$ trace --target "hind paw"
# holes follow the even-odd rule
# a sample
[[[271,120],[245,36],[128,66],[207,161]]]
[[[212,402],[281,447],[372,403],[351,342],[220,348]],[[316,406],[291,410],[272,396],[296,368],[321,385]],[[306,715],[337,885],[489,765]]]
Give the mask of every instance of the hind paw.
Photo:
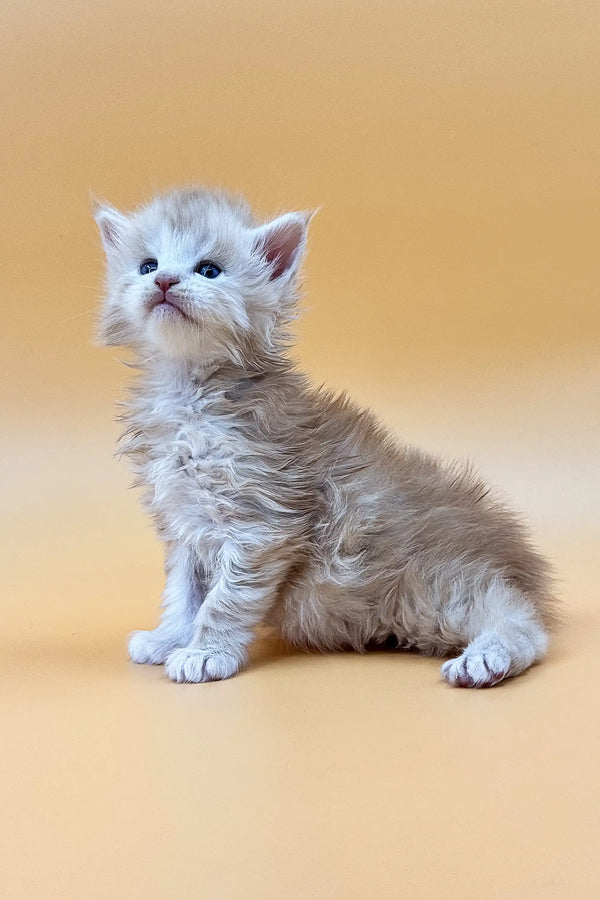
[[[441,671],[442,677],[450,684],[457,687],[490,687],[500,682],[510,674],[511,660],[510,654],[506,647],[499,641],[494,641],[478,647],[467,647],[460,657],[449,660],[443,664]]]

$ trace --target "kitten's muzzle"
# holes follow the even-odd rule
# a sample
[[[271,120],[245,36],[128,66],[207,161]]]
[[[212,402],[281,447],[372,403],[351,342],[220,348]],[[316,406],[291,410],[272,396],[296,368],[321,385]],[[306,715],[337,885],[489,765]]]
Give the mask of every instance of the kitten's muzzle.
[[[167,290],[158,291],[147,299],[145,305],[148,312],[152,312],[155,308],[170,308],[178,313],[187,319],[191,318],[184,307],[181,301],[171,293]],[[174,284],[179,283],[175,280]]]

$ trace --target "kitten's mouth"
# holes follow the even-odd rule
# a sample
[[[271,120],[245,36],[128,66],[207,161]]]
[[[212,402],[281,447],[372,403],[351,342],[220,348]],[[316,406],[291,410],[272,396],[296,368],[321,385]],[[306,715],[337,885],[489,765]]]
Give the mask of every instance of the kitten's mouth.
[[[147,306],[149,312],[156,310],[163,314],[179,316],[191,321],[190,317],[182,307],[180,303],[177,299],[160,294],[153,297],[148,301]]]

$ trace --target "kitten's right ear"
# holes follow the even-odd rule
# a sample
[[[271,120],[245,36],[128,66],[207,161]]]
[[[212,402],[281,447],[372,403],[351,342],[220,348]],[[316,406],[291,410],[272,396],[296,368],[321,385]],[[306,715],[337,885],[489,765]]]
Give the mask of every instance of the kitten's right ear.
[[[125,216],[115,208],[107,204],[101,204],[94,200],[94,218],[99,227],[103,246],[107,255],[111,254],[122,247],[125,232],[127,225],[127,217]]]
[[[254,230],[254,248],[263,258],[270,267],[270,280],[275,280],[281,277],[294,275],[299,266],[306,242],[308,225],[313,214],[306,212],[292,212],[283,215],[271,222]]]

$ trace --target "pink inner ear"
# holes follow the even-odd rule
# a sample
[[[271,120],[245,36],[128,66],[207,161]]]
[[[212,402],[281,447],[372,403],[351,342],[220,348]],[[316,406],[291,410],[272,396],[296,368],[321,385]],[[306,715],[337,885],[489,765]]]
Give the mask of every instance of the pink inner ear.
[[[119,248],[122,242],[127,220],[123,215],[113,208],[107,207],[100,207],[95,214],[95,218],[101,232],[105,248]]]
[[[261,251],[266,260],[273,266],[270,278],[274,280],[288,270],[294,262],[303,239],[304,232],[300,223],[296,221],[289,221],[274,227],[267,231],[263,241]]]
[[[102,224],[102,228],[106,241],[116,247],[119,245],[120,239],[120,232],[114,222],[107,219],[105,219]]]

